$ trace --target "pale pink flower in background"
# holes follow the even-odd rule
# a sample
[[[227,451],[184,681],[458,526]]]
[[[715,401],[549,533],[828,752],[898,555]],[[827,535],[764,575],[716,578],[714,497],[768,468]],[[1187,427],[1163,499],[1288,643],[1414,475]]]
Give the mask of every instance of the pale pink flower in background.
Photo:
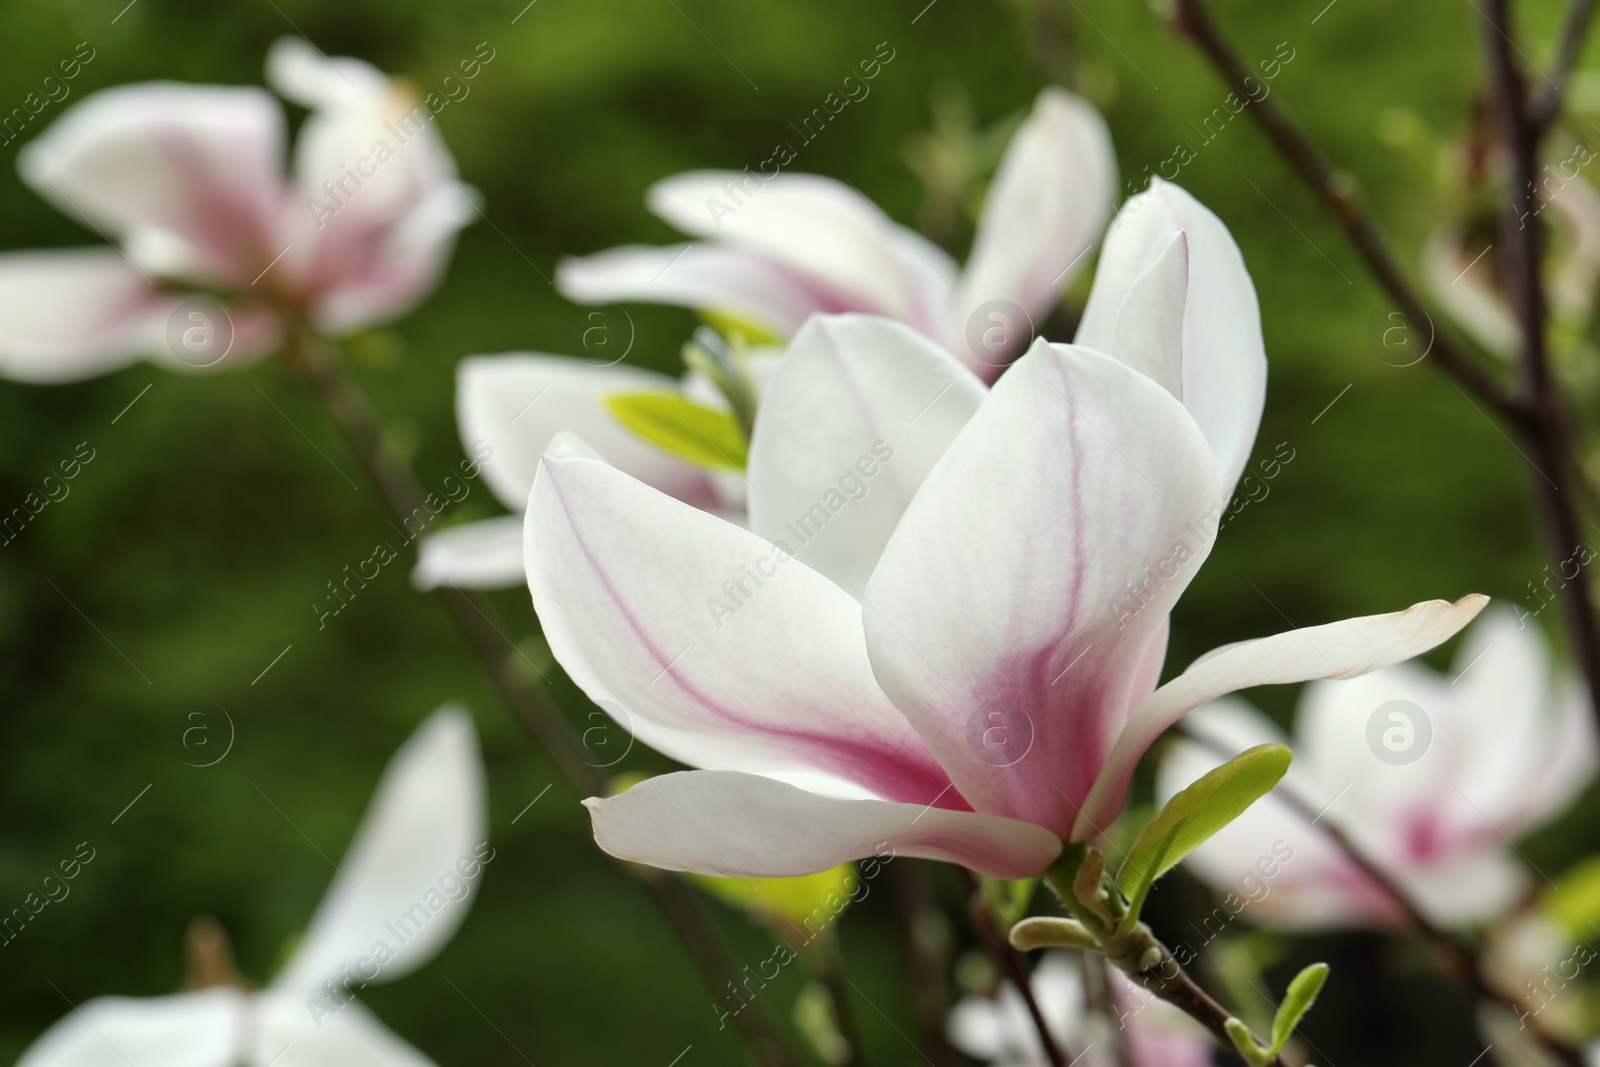
[[[270,351],[281,341],[280,309],[307,316],[316,328],[333,336],[401,316],[431,291],[445,267],[456,233],[476,211],[473,191],[462,185],[429,113],[404,87],[358,59],[326,59],[300,38],[278,41],[267,57],[267,79],[284,97],[312,109],[295,146],[292,181],[285,178],[285,118],[281,107],[264,89],[152,82],[98,91],[74,106],[19,155],[19,171],[33,190],[119,247],[19,252],[0,255],[0,375],[28,381],[59,382],[86,378],[148,356],[174,368],[229,365]],[[206,297],[193,318],[185,301]],[[223,315],[207,294],[219,294]]]
[[[271,984],[260,991],[220,985],[161,997],[100,997],[80,1004],[24,1052],[17,1067],[367,1067],[433,1067],[432,1060],[394,1035],[353,997],[366,981],[389,981],[418,969],[441,950],[466,918],[481,872],[487,820],[484,774],[470,717],[447,707],[432,715],[392,758],[349,849],[293,956]]]
[[[618,469],[680,500],[743,523],[747,488],[741,479],[696,468],[633,436],[605,407],[606,396],[638,391],[679,392],[712,406],[723,406],[708,383],[692,373],[681,381],[641,369],[560,356],[521,354],[469,357],[458,368],[456,405],[460,432],[468,451],[485,442],[494,452],[483,464],[490,486],[514,514],[448,529],[424,541],[415,578],[420,586],[494,587],[515,585],[522,577],[520,519],[542,454],[561,431],[575,432]],[[1186,295],[1168,308],[1177,318],[1166,324],[1180,333],[1185,357],[1174,386],[1206,434],[1223,490],[1231,491],[1248,459],[1264,401],[1266,364],[1255,293],[1234,242],[1222,222],[1178,186],[1156,180],[1148,191],[1129,199],[1109,228],[1076,342],[1106,353],[1116,349],[1120,310],[1136,282],[1178,230],[1184,231],[1191,262]],[[757,350],[750,352],[754,391],[762,394],[781,362],[779,351]],[[1125,338],[1126,363],[1152,358]]]
[[[1043,953],[1031,976],[1031,989],[1054,1039],[1078,1067],[1120,1067],[1113,1050],[1119,1041],[1127,1052],[1126,1067],[1211,1067],[1213,1043],[1209,1035],[1180,1010],[1158,999],[1115,969],[1109,967],[1112,1019],[1094,1014],[1088,1008],[1080,966],[1063,952]],[[955,1005],[949,1019],[948,1036],[955,1047],[992,1067],[1048,1067],[1049,1063],[1030,1015],[1017,989],[1006,983],[993,998],[970,994]]]
[[[1362,673],[1427,650],[1454,633],[1483,606],[1481,596],[1315,627],[1219,649],[1158,690],[1170,609],[1210,550],[1220,509],[1254,438],[1264,374],[1231,340],[1256,333],[1254,290],[1225,228],[1184,194],[1166,186],[1147,194],[1180,204],[1195,226],[1161,233],[1162,212],[1138,209],[1111,236],[1129,251],[1106,256],[1123,291],[1091,316],[1106,351],[1039,341],[990,389],[943,348],[903,324],[865,315],[817,316],[800,332],[766,389],[750,448],[748,530],[665,495],[566,440],[539,464],[528,507],[525,558],[534,604],[553,653],[580,687],[651,746],[700,770],[663,775],[590,805],[598,844],[617,857],[716,876],[805,875],[888,848],[1010,878],[1036,874],[1058,855],[1061,840],[1095,840],[1119,813],[1136,762],[1163,730],[1190,710],[1236,688]]]
[[[1523,627],[1510,610],[1495,610],[1467,632],[1450,677],[1415,664],[1399,664],[1357,679],[1312,683],[1303,695],[1292,740],[1253,707],[1238,699],[1219,700],[1191,714],[1187,729],[1232,753],[1269,740],[1291,745],[1296,760],[1279,790],[1292,790],[1325,820],[1338,826],[1436,922],[1457,926],[1495,918],[1516,903],[1530,886],[1529,870],[1510,843],[1564,811],[1595,773],[1596,753],[1587,701],[1575,678],[1554,671],[1536,626]],[[1324,834],[1275,795],[1268,795],[1189,856],[1186,868],[1220,892],[1234,894],[1251,923],[1295,930],[1402,926],[1406,920],[1391,898]],[[1216,763],[1214,748],[1183,740],[1161,761],[1157,793],[1162,800]],[[1257,865],[1281,841],[1293,855],[1265,878]]]
[[[1045,89],[1011,141],[994,177],[965,268],[917,233],[891,221],[880,208],[844,182],[812,174],[763,175],[757,171],[691,171],[662,180],[650,189],[646,200],[656,214],[699,241],[670,247],[628,246],[561,263],[556,284],[567,297],[589,304],[630,300],[674,304],[733,315],[787,338],[815,313],[865,312],[902,321],[945,346],[985,379],[992,379],[1028,340],[1029,326],[1042,323],[1100,235],[1116,191],[1116,161],[1104,121],[1087,101],[1054,87]],[[1030,322],[1019,322],[1000,302],[1016,306]],[[969,339],[995,330],[975,347]]]

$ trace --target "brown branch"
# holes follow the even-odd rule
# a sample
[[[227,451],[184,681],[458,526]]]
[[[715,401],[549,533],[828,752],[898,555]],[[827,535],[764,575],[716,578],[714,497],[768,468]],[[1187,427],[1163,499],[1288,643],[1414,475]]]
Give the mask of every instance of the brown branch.
[[[1549,75],[1549,84],[1543,88],[1533,103],[1530,112],[1532,120],[1540,132],[1546,131],[1558,116],[1561,108],[1563,95],[1569,83],[1587,33],[1594,8],[1594,0],[1571,0],[1558,44],[1553,68]]]
[[[1526,1006],[1494,986],[1489,980],[1480,954],[1472,944],[1434,922],[1396,879],[1378,864],[1339,826],[1329,820],[1290,785],[1279,783],[1272,794],[1308,823],[1318,828],[1353,863],[1392,900],[1412,927],[1442,954],[1447,972],[1458,981],[1468,986],[1479,998],[1494,1002],[1520,1016],[1526,1014]],[[1566,1064],[1583,1067],[1583,1058],[1579,1051],[1550,1034],[1536,1020],[1530,1024],[1530,1034],[1542,1047]],[[1172,727],[1172,732],[1207,749],[1222,758],[1230,759],[1236,754],[1226,746],[1181,724]]]
[[[443,587],[435,591],[459,626],[503,700],[530,737],[543,748],[578,795],[605,795],[608,783],[602,771],[585,760],[583,746],[559,712],[520,675],[508,653],[515,647],[495,623],[487,599],[471,591]],[[322,401],[393,513],[403,522],[424,506],[425,490],[385,444],[379,418],[360,389],[343,373],[328,345],[293,314],[286,313],[285,363],[310,378]],[[739,976],[695,893],[679,876],[651,868],[642,877],[659,910],[684,945],[707,987],[719,997]],[[771,1020],[760,1010],[734,1013],[735,1022],[763,1067],[789,1067],[794,1063]]]
[[[975,930],[984,949],[1021,996],[1051,1067],[1067,1067],[1069,1062],[1045,1020],[1032,990],[1027,960],[1006,939],[998,929],[976,876],[965,868],[957,868],[970,893],[970,913]]]
[[[1521,424],[1528,414],[1504,386],[1477,359],[1442,332],[1440,319],[1431,313],[1398,264],[1372,219],[1355,201],[1318,150],[1271,98],[1255,99],[1259,92],[1249,69],[1213,23],[1200,0],[1177,0],[1174,16],[1175,27],[1198,45],[1230,87],[1252,102],[1246,108],[1274,146],[1310,188],[1351,240],[1361,258],[1408,319],[1420,327],[1425,325],[1431,336],[1430,355],[1470,392],[1486,402],[1510,421]]]

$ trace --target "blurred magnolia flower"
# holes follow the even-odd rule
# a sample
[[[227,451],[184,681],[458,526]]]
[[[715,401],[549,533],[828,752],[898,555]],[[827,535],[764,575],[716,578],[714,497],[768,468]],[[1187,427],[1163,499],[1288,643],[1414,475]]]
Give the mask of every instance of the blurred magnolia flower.
[[[473,880],[493,853],[485,854],[486,799],[483,772],[469,716],[446,707],[429,718],[391,760],[353,841],[295,953],[271,985],[258,991],[225,984],[157,998],[100,997],[78,1006],[23,1053],[17,1067],[419,1067],[432,1067],[432,1061],[390,1032],[354,998],[353,991],[372,981],[388,981],[414,971],[437,954],[463,921],[470,905]]]
[[[914,231],[898,225],[852,187],[822,175],[693,170],[658,182],[647,193],[650,209],[698,242],[667,247],[627,246],[562,263],[556,282],[565,295],[584,304],[633,300],[684,305],[739,317],[780,336],[790,336],[814,313],[865,312],[902,321],[943,345],[985,379],[996,377],[1051,309],[1101,232],[1116,189],[1116,161],[1103,120],[1087,102],[1054,86],[1044,90],[1009,145],[993,180],[965,268]]]
[[[1574,678],[1554,675],[1545,647],[1534,628],[1522,628],[1510,609],[1488,612],[1463,641],[1454,678],[1404,663],[1356,679],[1312,684],[1302,698],[1294,740],[1287,740],[1267,717],[1240,700],[1220,700],[1191,714],[1188,730],[1231,752],[1269,740],[1290,744],[1296,759],[1283,784],[1342,830],[1436,922],[1454,926],[1493,918],[1514,904],[1529,886],[1528,874],[1509,843],[1561,812],[1595,772],[1595,747],[1586,700]],[[1187,857],[1188,868],[1218,891],[1229,893],[1252,922],[1289,930],[1400,926],[1406,921],[1389,895],[1328,838],[1274,795],[1268,795]],[[1157,795],[1165,799],[1215,763],[1213,750],[1185,740],[1176,744],[1160,766]]]
[[[524,556],[534,602],[553,653],[581,688],[650,746],[701,770],[662,775],[590,806],[600,847],[622,858],[707,874],[774,878],[808,873],[890,848],[1012,879],[1039,873],[1068,841],[1094,840],[1119,812],[1136,762],[1158,735],[1189,710],[1235,688],[1362,672],[1417,654],[1450,636],[1482,607],[1481,596],[1307,629],[1219,649],[1159,690],[1169,611],[1211,548],[1218,518],[1254,438],[1263,379],[1255,297],[1240,255],[1220,221],[1173,186],[1138,196],[1112,231],[1083,327],[1104,349],[1038,342],[990,389],[944,349],[902,324],[867,315],[818,316],[800,331],[767,387],[749,450],[749,530],[664,495],[568,441],[540,461],[529,503]]]
[[[431,115],[405,87],[358,59],[327,59],[300,38],[285,38],[267,54],[267,80],[282,96],[312,110],[296,143],[293,181],[284,179],[285,121],[281,107],[263,89],[152,82],[98,91],[77,104],[19,155],[20,175],[39,194],[117,244],[117,248],[33,251],[0,255],[0,376],[39,382],[69,381],[104,373],[146,355],[175,368],[230,365],[271,350],[282,339],[282,315],[306,316],[319,331],[338,335],[404,314],[436,285],[459,229],[475,211],[474,191],[461,184]]]
[[[1119,1041],[1128,1053],[1124,1067],[1209,1067],[1213,1062],[1211,1037],[1181,1011],[1155,997],[1114,968],[1105,968],[1110,980],[1111,1009],[1117,1018],[1109,1019],[1089,1012],[1080,968],[1063,952],[1045,953],[1031,975],[1032,991],[1053,1037],[1079,1067],[1120,1067],[1113,1050]],[[1006,983],[994,998],[974,995],[963,998],[949,1015],[948,1034],[953,1044],[967,1054],[996,1067],[1047,1067],[1048,1061],[1027,1008],[1015,988]]]
[[[464,444],[490,443],[494,454],[483,464],[490,486],[514,514],[445,530],[423,542],[415,579],[419,586],[508,587],[522,578],[521,519],[541,456],[559,432],[573,432],[619,470],[678,499],[745,525],[747,482],[736,474],[706,471],[639,439],[607,408],[607,398],[630,392],[657,392],[720,408],[726,406],[705,376],[693,371],[681,380],[627,366],[601,366],[576,358],[534,354],[469,357],[457,369],[457,418]],[[1178,186],[1155,180],[1148,191],[1128,200],[1109,230],[1076,342],[1106,353],[1114,349],[1122,302],[1174,232],[1188,229],[1197,267],[1192,280],[1193,296],[1176,304],[1177,319],[1162,325],[1180,333],[1191,356],[1179,371],[1178,389],[1217,453],[1217,475],[1229,493],[1248,459],[1264,400],[1266,365],[1255,294],[1235,246],[1222,223]],[[781,352],[763,347],[749,353],[752,391],[763,394],[781,362]],[[1129,363],[1144,359],[1133,340],[1124,340]]]

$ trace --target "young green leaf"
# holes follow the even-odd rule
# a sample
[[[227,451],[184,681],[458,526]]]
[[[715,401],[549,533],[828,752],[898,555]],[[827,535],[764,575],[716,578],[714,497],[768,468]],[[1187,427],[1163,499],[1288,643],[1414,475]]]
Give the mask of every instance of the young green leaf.
[[[1253,803],[1272,789],[1288,770],[1292,753],[1284,745],[1266,744],[1252,748],[1205,775],[1174,796],[1135,841],[1118,875],[1118,885],[1126,895],[1143,882],[1153,881],[1183,859],[1192,850],[1244,812]],[[1160,845],[1171,834],[1171,840],[1164,850]]]
[[[747,464],[748,446],[743,431],[733,416],[668,392],[642,392],[610,395],[604,399],[608,409],[631,432],[662,449],[696,466],[713,469],[743,470]]]
[[[1093,933],[1076,920],[1062,917],[1037,916],[1023,919],[1011,928],[1009,938],[1013,947],[1021,951],[1053,947],[1068,947],[1099,951],[1099,944]]]
[[[1292,980],[1279,1007],[1273,1023],[1271,1052],[1274,1056],[1281,1051],[1299,1023],[1314,1001],[1329,974],[1329,966],[1324,963],[1316,963],[1305,968]]]
[[[1224,1029],[1242,1058],[1253,1067],[1267,1067],[1275,1054],[1258,1043],[1248,1026],[1239,1019],[1230,1017],[1224,1024]]]

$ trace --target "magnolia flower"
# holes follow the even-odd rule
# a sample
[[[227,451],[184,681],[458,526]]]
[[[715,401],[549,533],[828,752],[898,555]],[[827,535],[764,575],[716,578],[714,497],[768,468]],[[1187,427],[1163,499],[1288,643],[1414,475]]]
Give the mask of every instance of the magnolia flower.
[[[1292,742],[1257,710],[1240,700],[1220,700],[1191,715],[1189,730],[1231,753],[1268,740],[1290,744],[1296,759],[1282,786],[1346,832],[1365,855],[1402,886],[1434,921],[1455,926],[1492,918],[1519,900],[1530,880],[1510,843],[1563,810],[1594,773],[1595,749],[1587,703],[1574,679],[1553,674],[1543,642],[1507,609],[1487,614],[1464,639],[1454,677],[1441,676],[1418,665],[1400,664],[1358,679],[1312,684],[1304,694]],[[1294,929],[1399,926],[1406,921],[1392,899],[1329,839],[1275,795],[1268,795],[1188,857],[1189,869],[1220,892],[1232,894],[1254,923]],[[1188,741],[1177,743],[1159,768],[1158,793],[1164,799],[1215,763],[1213,750]]]
[[[472,191],[461,184],[431,116],[404,87],[358,59],[327,59],[300,38],[280,40],[267,55],[267,79],[282,96],[311,110],[296,145],[293,182],[284,180],[285,119],[280,106],[262,89],[154,82],[103,90],[82,100],[18,156],[21,176],[39,194],[115,242],[119,248],[36,251],[0,255],[0,375],[37,382],[71,381],[106,372],[146,355],[176,368],[229,364],[270,351],[282,338],[281,315],[305,316],[320,330],[335,335],[399,316],[437,283],[458,230],[475,210]],[[226,307],[195,299],[200,293],[220,293]]]
[[[484,777],[469,716],[448,707],[432,715],[392,758],[352,843],[294,955],[268,988],[257,990],[225,985],[151,998],[103,997],[83,1003],[49,1030],[22,1055],[17,1067],[400,1067],[432,1067],[432,1061],[389,1031],[352,996],[369,981],[388,981],[414,971],[438,953],[460,925],[470,905],[473,879],[494,854],[485,851],[486,803]]]
[[[1211,1038],[1180,1010],[1156,998],[1113,968],[1109,968],[1112,1020],[1089,1013],[1080,969],[1064,952],[1045,953],[1030,977],[1034,996],[1058,1047],[1068,1050],[1078,1067],[1117,1067],[1119,1061],[1111,1050],[1119,1040],[1127,1051],[1126,1067],[1208,1067],[1213,1063]],[[995,997],[967,996],[951,1012],[947,1031],[954,1046],[994,1067],[1048,1067],[1036,1028],[1019,993],[1010,985],[1004,985]]]
[[[1103,227],[1116,188],[1116,162],[1104,122],[1088,103],[1058,88],[1046,88],[1010,143],[994,178],[965,269],[921,236],[890,221],[881,209],[844,183],[816,175],[693,170],[664,180],[649,189],[649,207],[676,228],[703,241],[663,248],[629,246],[562,263],[556,282],[564,294],[582,303],[636,300],[675,304],[736,315],[781,336],[791,335],[814,313],[865,312],[901,320],[949,349],[987,380],[996,376],[1053,306]]]
[[[522,576],[521,517],[542,455],[559,432],[574,432],[620,470],[670,496],[745,524],[745,480],[695,467],[636,438],[606,409],[606,397],[640,390],[679,394],[712,406],[723,406],[711,384],[693,372],[681,381],[649,371],[552,355],[513,354],[467,358],[457,369],[457,409],[459,430],[469,452],[491,446],[484,466],[489,484],[513,514],[439,532],[424,542],[414,580],[421,586],[496,587],[514,585]],[[1266,364],[1255,295],[1237,250],[1222,223],[1177,186],[1156,180],[1147,192],[1129,199],[1111,226],[1079,330],[1077,343],[1105,352],[1114,348],[1121,304],[1172,233],[1186,228],[1197,267],[1191,283],[1194,294],[1177,305],[1183,342],[1195,355],[1182,367],[1180,387],[1193,416],[1203,424],[1216,454],[1217,476],[1230,492],[1248,458],[1264,400]],[[781,363],[781,352],[760,348],[749,354],[755,392],[762,394]],[[1040,166],[1031,150],[1018,156],[1029,166]],[[1130,361],[1143,358],[1128,347]]]
[[[1434,647],[1481,609],[1481,596],[1306,629],[1219,649],[1158,690],[1170,609],[1210,550],[1219,516],[1253,439],[1264,375],[1237,338],[1257,333],[1255,297],[1237,249],[1217,219],[1167,185],[1137,198],[1111,236],[1084,330],[1105,348],[1038,342],[990,389],[944,349],[902,324],[866,315],[818,316],[802,329],[765,390],[748,462],[749,530],[652,489],[565,438],[540,460],[528,506],[524,557],[533,600],[553,653],[580,687],[651,746],[700,770],[657,776],[611,799],[589,801],[599,845],[616,856],[669,868],[746,878],[802,875],[890,848],[1011,879],[1039,873],[1067,841],[1092,841],[1117,817],[1136,763],[1158,734],[1190,710],[1236,688],[1361,673]]]

